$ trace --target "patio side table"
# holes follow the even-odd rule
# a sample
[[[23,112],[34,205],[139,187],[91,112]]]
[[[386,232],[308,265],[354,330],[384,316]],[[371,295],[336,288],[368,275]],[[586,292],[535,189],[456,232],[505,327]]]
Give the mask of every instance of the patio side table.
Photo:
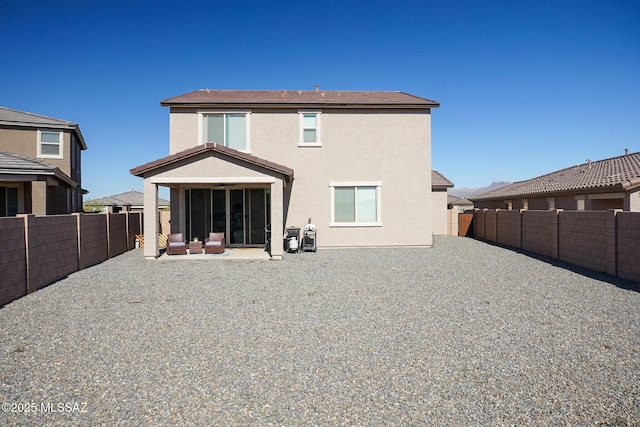
[[[202,254],[203,249],[202,242],[203,241],[196,241],[198,242],[191,241],[193,242],[189,242],[189,254]]]

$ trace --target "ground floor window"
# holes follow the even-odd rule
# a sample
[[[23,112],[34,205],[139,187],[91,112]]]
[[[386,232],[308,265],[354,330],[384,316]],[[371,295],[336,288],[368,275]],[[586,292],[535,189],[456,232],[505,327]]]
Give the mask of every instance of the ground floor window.
[[[14,187],[0,187],[0,217],[12,216],[16,216],[18,212],[18,188]]]
[[[332,226],[381,226],[381,206],[380,199],[382,186],[380,182],[336,183],[330,183],[332,212],[331,223]]]

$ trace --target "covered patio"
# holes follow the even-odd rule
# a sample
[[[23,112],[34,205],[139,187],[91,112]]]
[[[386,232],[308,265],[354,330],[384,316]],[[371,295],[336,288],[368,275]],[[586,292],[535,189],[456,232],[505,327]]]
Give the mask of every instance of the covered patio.
[[[272,236],[282,236],[293,174],[293,169],[245,153],[209,142],[131,169],[131,173],[144,179],[144,235],[149,236],[158,236],[158,186],[171,188],[171,233],[181,233],[189,241],[195,238],[202,240],[211,232],[225,232],[225,246],[232,248],[265,247],[265,227],[270,226]],[[161,256],[157,239],[149,239],[144,248],[144,256],[148,259],[155,259]],[[271,245],[271,259],[281,259],[283,254],[282,244]]]

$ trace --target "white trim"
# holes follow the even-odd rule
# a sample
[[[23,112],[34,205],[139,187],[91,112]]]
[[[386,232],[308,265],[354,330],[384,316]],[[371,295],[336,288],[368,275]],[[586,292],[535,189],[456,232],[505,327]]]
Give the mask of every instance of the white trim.
[[[299,130],[298,147],[322,147],[321,130],[321,120],[322,110],[298,110],[299,122]],[[304,142],[304,115],[315,114],[316,116],[316,141],[312,142]]]
[[[246,153],[251,153],[250,144],[251,135],[250,128],[252,110],[220,110],[212,109],[210,110],[197,110],[198,120],[198,140],[196,145],[204,145],[205,142],[215,142],[218,144],[226,147],[226,129],[222,132],[225,136],[225,141],[217,142],[219,141],[204,141],[204,117],[208,115],[218,114],[218,115],[239,114],[245,114],[245,138],[246,146],[244,150],[237,150]],[[223,125],[226,126],[226,120],[223,120]]]
[[[329,187],[347,187],[364,186],[371,187],[373,186],[378,187],[382,187],[382,181],[347,181],[343,182],[331,181],[329,183]]]
[[[38,158],[64,159],[64,132],[60,131],[49,130],[45,129],[43,130],[37,129],[37,154]],[[58,155],[44,154],[42,152],[42,145],[41,136],[42,132],[53,133],[57,133],[59,136],[59,144],[58,142],[59,153]],[[53,143],[46,143],[44,144],[53,145]]]
[[[330,192],[330,227],[383,227],[382,216],[382,210],[381,195],[382,181],[356,181],[340,182],[333,181],[329,182]],[[335,196],[334,189],[337,187],[376,187],[376,221],[370,222],[335,222]]]
[[[258,183],[263,184],[265,183],[272,184],[276,182],[275,177],[151,177],[149,179],[152,184],[195,184],[199,183],[208,184],[251,184]]]

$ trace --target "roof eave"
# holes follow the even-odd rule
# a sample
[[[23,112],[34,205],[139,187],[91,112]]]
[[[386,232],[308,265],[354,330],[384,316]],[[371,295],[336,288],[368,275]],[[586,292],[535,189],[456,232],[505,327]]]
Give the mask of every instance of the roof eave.
[[[0,169],[0,174],[11,175],[47,176],[57,178],[57,179],[66,183],[72,187],[75,188],[79,185],[67,175],[58,168],[52,169],[23,169],[17,168],[15,169]]]
[[[231,103],[217,102],[173,102],[161,101],[160,105],[164,107],[189,108],[246,108],[244,109],[259,108],[288,109],[293,108],[328,109],[352,109],[356,108],[365,109],[427,109],[440,107],[439,103],[410,104],[386,103],[367,104],[363,103],[296,103],[292,102],[272,103],[239,103],[235,102]]]
[[[519,198],[519,199],[533,197],[552,197],[569,195],[592,194],[607,193],[613,191],[628,191],[634,187],[625,187],[623,183],[610,185],[594,187],[547,191],[535,192],[516,194],[507,194],[484,197],[472,197],[468,200],[475,201],[482,201],[501,200]],[[636,186],[640,186],[640,178],[636,185]]]

